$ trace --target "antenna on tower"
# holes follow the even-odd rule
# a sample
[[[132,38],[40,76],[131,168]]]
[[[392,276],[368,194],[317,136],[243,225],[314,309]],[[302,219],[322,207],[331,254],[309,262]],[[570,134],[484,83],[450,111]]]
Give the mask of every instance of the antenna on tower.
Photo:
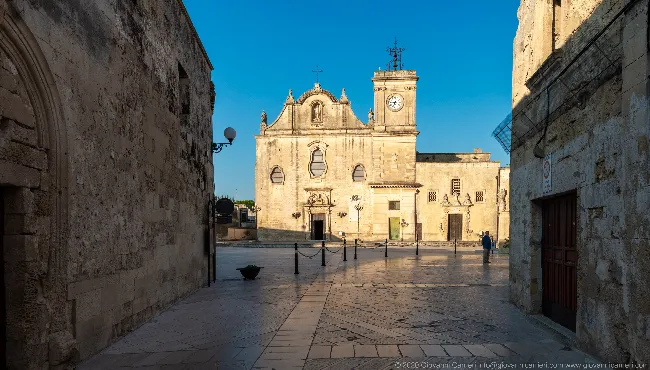
[[[387,65],[389,71],[391,71],[391,66],[393,71],[399,70],[403,70],[402,57],[402,52],[407,49],[397,47],[397,38],[395,38],[394,44],[393,48],[388,47],[387,52],[391,55],[392,59]]]

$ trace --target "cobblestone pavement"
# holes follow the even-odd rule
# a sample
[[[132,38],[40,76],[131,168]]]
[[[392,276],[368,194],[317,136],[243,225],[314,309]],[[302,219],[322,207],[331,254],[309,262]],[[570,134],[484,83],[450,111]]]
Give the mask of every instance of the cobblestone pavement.
[[[209,288],[203,288],[79,366],[78,369],[310,369],[370,369],[439,368],[445,364],[451,368],[488,368],[533,368],[530,364],[588,364],[596,361],[566,344],[561,337],[520,312],[508,302],[508,255],[494,255],[490,265],[482,265],[480,253],[425,250],[416,257],[411,249],[388,249],[389,258],[384,257],[384,249],[359,249],[357,261],[353,259],[352,247],[348,249],[347,262],[342,261],[343,253],[337,248],[327,252],[327,267],[321,267],[321,255],[310,259],[300,256],[300,275],[294,275],[293,249],[221,248],[217,250],[217,282]],[[256,281],[243,281],[235,268],[255,264],[264,267]],[[307,248],[299,251],[310,256],[319,250]]]

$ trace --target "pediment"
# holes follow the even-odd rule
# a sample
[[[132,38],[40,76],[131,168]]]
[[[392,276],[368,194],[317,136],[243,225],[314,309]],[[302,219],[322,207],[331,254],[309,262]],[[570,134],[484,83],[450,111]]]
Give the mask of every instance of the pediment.
[[[313,96],[320,95],[334,103],[338,103],[338,99],[330,92],[324,89],[322,89],[319,83],[316,83],[313,89],[307,91],[300,96],[296,102],[298,104],[302,104],[309,98]]]

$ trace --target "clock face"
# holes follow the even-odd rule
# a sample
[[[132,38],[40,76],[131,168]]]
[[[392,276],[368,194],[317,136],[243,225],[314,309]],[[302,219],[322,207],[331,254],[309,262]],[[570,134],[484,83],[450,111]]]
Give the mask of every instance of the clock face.
[[[403,100],[401,96],[396,94],[391,96],[387,99],[387,104],[390,110],[395,111],[397,111],[401,109],[403,105]]]

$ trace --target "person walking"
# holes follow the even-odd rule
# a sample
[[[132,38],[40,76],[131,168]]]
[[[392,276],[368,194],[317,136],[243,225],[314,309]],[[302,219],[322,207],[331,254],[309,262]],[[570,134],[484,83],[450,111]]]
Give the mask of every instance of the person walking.
[[[483,263],[491,263],[489,260],[490,251],[492,246],[492,242],[490,237],[489,235],[489,231],[486,231],[482,239],[483,253]]]

